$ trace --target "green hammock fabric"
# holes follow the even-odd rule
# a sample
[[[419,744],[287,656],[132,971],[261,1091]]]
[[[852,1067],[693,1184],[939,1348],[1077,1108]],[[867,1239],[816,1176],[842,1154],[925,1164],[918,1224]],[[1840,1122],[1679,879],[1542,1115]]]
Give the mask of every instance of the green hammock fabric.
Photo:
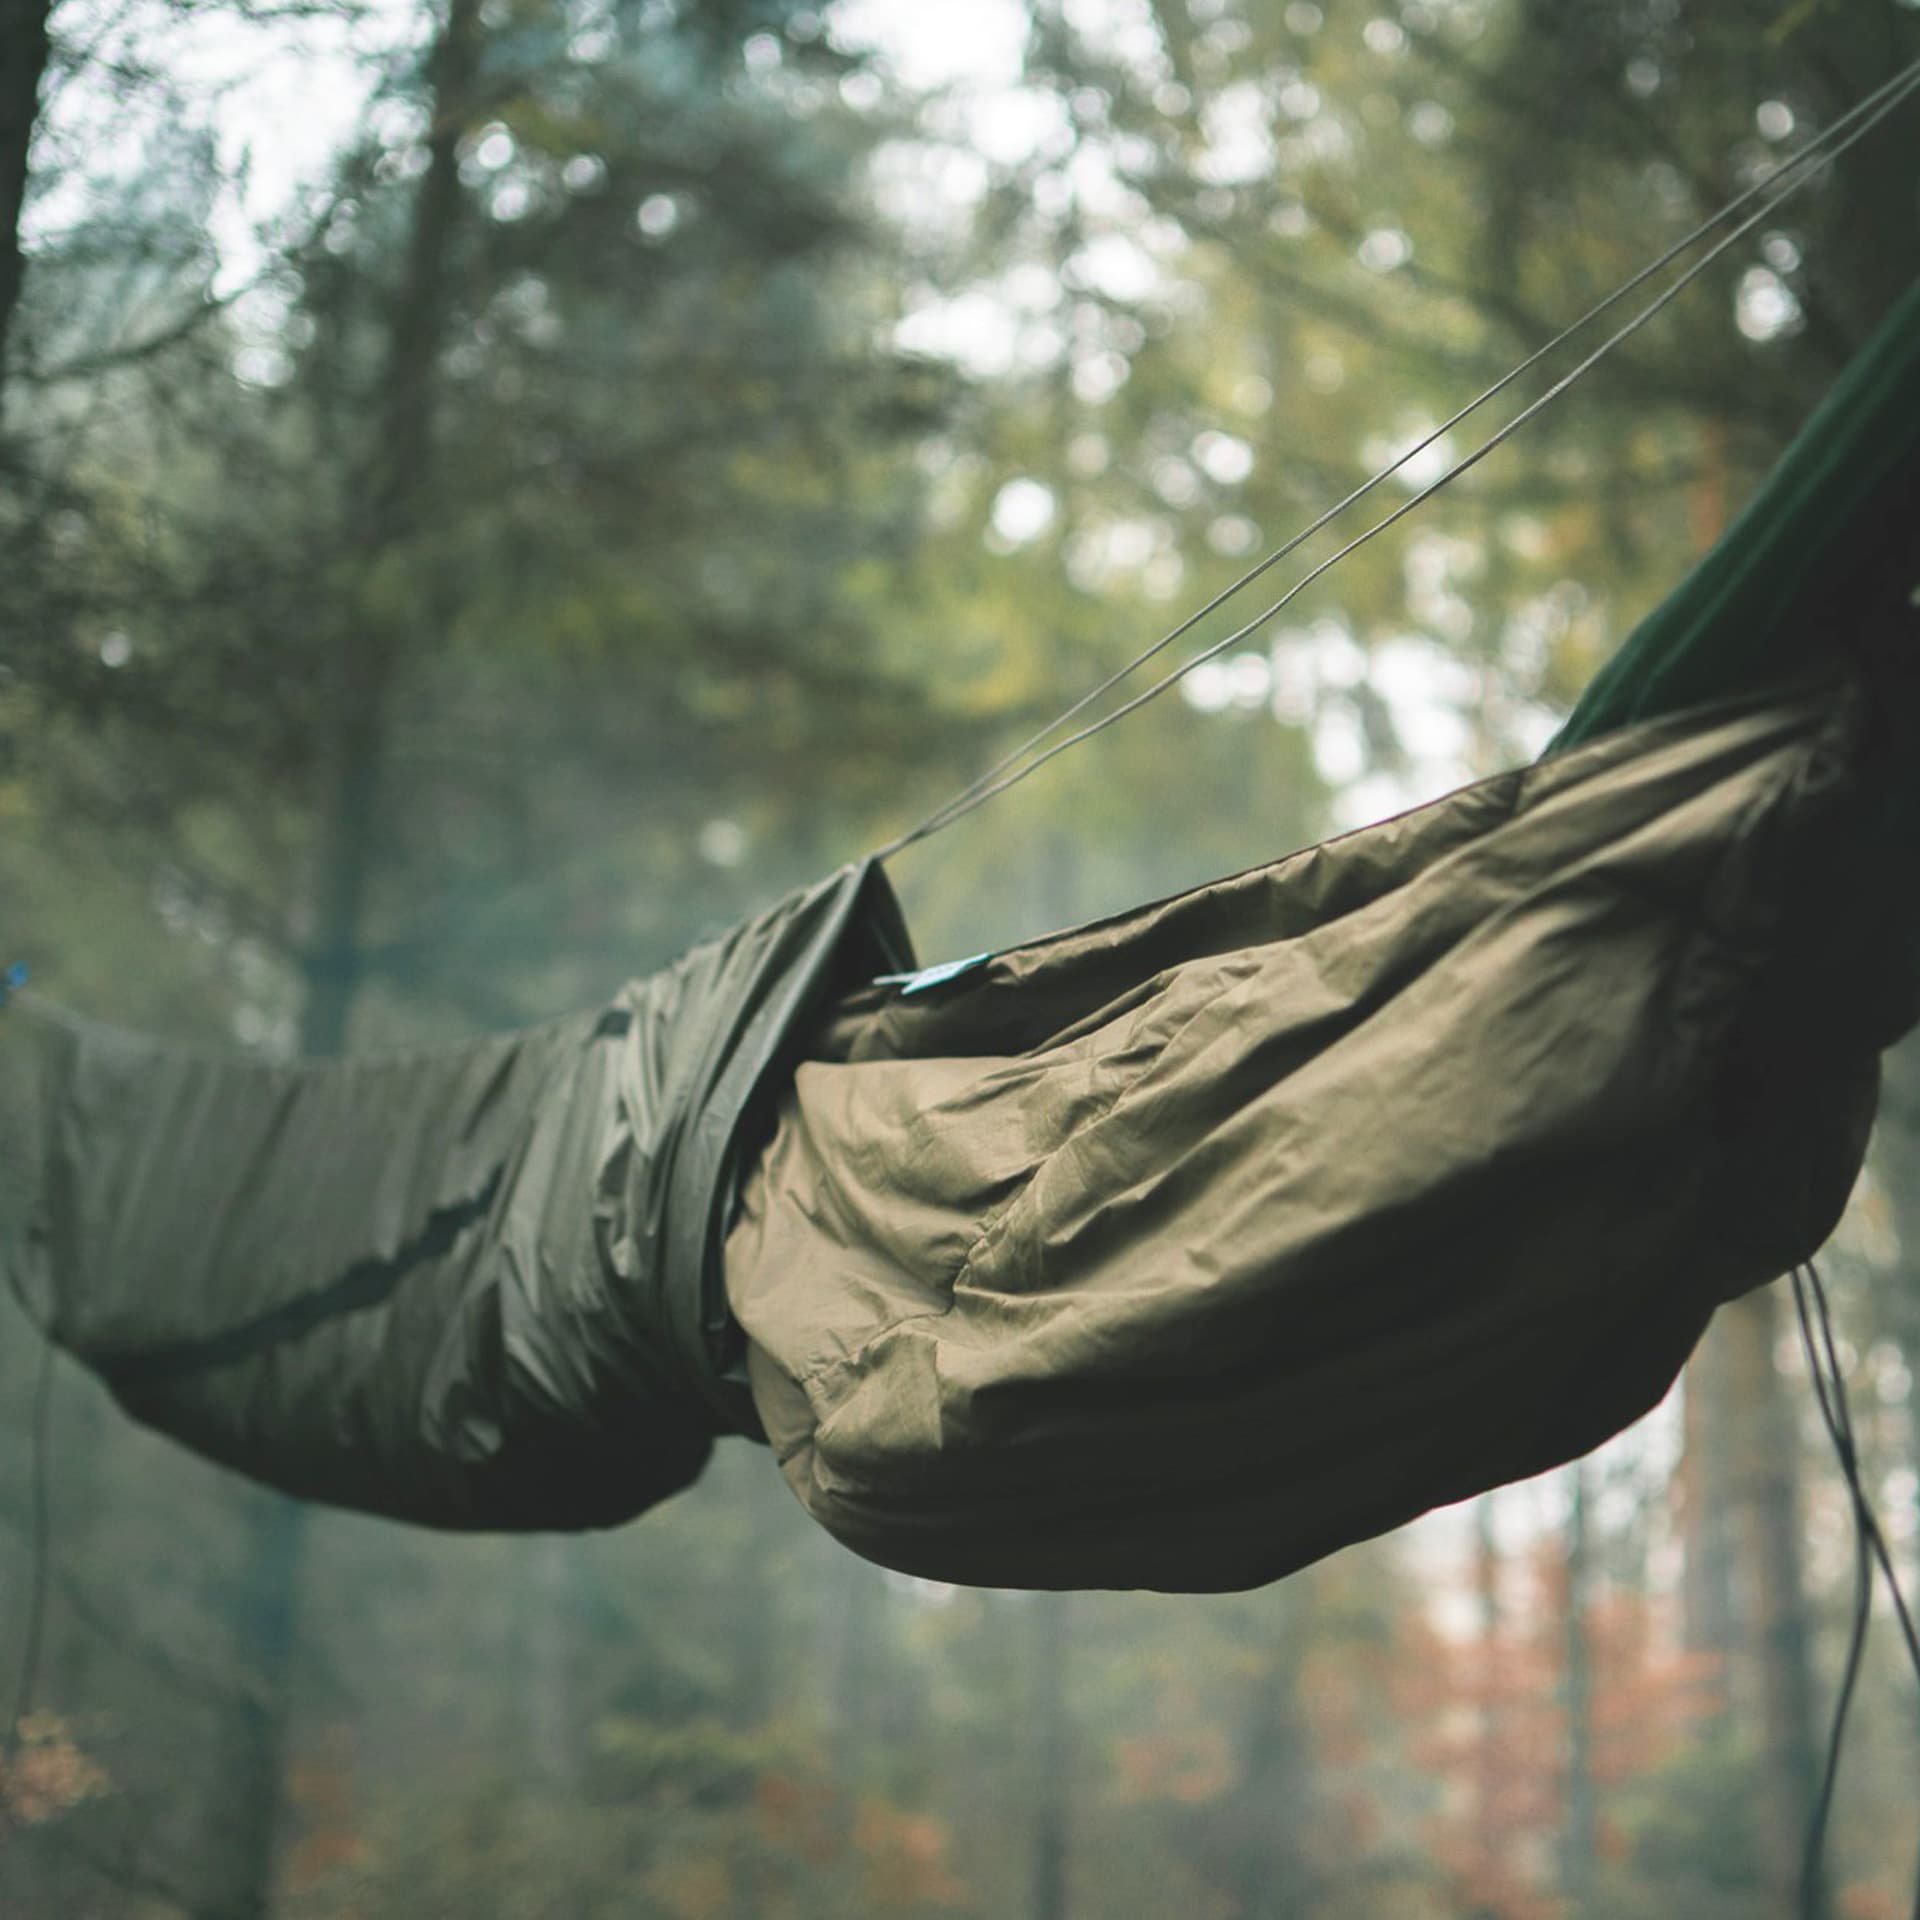
[[[1920,281],[1894,307],[1802,429],[1759,492],[1708,555],[1633,633],[1589,687],[1549,752],[1575,747],[1619,726],[1795,680],[1831,664],[1836,648],[1859,630],[1886,569],[1875,560],[1903,561],[1920,574],[1920,527],[1915,524],[1916,465],[1920,462]]]

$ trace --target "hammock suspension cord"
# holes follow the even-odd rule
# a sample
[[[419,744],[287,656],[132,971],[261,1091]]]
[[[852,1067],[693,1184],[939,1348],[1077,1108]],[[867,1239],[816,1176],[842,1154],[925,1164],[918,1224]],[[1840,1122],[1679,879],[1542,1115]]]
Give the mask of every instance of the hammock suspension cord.
[[[1653,319],[1686,287],[1781,204],[1920,90],[1920,62],[1913,63],[1873,91],[1760,182],[1716,212],[1441,424],[1166,634],[1094,687],[926,818],[875,851],[882,861],[939,831],[1022,781],[1057,756],[1086,741],[1157,698],[1193,670],[1256,634],[1318,578],[1475,466]],[[1075,717],[1177,641],[1254,581],[1573,336],[1757,198],[1761,202],[1684,273],[1504,426],[1432,482],[1320,563],[1253,619],[1192,656],[1131,699],[1041,751],[1035,751]]]
[[[1860,1673],[1870,1615],[1874,1564],[1884,1577],[1914,1673],[1920,1678],[1920,1641],[1883,1531],[1865,1489],[1847,1395],[1825,1288],[1817,1268],[1810,1262],[1792,1273],[1792,1289],[1801,1344],[1824,1427],[1832,1442],[1849,1491],[1855,1529],[1855,1591],[1843,1674],[1834,1709],[1818,1798],[1809,1823],[1802,1862],[1801,1903],[1805,1916],[1821,1912],[1820,1868],[1846,1722]],[[1920,1920],[1920,1876],[1917,1872],[1912,1914]]]

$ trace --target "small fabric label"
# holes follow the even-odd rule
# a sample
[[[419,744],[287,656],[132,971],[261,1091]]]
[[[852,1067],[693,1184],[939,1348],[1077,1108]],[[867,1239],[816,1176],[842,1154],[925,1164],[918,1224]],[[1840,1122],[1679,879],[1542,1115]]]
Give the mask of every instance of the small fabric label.
[[[879,976],[874,984],[898,986],[903,996],[925,991],[969,972],[991,960],[993,953],[983,952],[966,958],[938,964],[913,973]]]

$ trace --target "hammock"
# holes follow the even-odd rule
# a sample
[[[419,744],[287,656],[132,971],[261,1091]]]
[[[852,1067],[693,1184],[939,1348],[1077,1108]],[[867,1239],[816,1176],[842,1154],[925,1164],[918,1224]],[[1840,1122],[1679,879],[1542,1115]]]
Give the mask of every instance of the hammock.
[[[132,1415],[285,1492],[444,1527],[569,1528],[616,1524],[681,1488],[701,1471],[715,1433],[752,1422],[743,1391],[721,1382],[711,1361],[726,1327],[717,1263],[720,1210],[738,1173],[744,1113],[789,1067],[796,1038],[823,1000],[903,957],[906,937],[877,870],[851,869],[624,989],[608,1009],[437,1052],[282,1065],[184,1049],[19,1003],[0,1024],[0,1166],[13,1168],[11,1277],[47,1333],[99,1373]]]
[[[1582,1452],[1658,1399],[1717,1302],[1781,1273],[1830,1231],[1864,1151],[1880,1049],[1915,1019],[1909,908],[1877,879],[1910,854],[1912,617],[1895,531],[1920,465],[1920,287],[1900,304],[1742,520],[1597,683],[1549,760],[1269,867],[987,960],[920,973],[880,866],[848,867],[586,1015],[442,1053],[288,1067],[194,1054],[58,1015],[23,995],[0,1021],[0,1157],[7,1270],[43,1328],[101,1375],[132,1414],[285,1491],[439,1526],[561,1528],[618,1523],[691,1481],[718,1433],[766,1438],[807,1509],[861,1553],[911,1571],[1005,1584],[1223,1588],[1267,1579],[1408,1516]]]
[[[1261,1583],[1426,1510],[1583,1454],[1661,1398],[1716,1306],[1810,1256],[1833,1228],[1857,1171],[1875,1106],[1877,1050],[1911,1018],[1883,896],[1841,851],[1873,841],[1862,703],[1823,693],[1652,722],[1239,878],[1005,954],[917,997],[880,987],[843,1001],[799,1069],[726,1250],[729,1296],[747,1336],[754,1396],[785,1476],[810,1513],[849,1546],[904,1572],[994,1586],[1233,1588]]]

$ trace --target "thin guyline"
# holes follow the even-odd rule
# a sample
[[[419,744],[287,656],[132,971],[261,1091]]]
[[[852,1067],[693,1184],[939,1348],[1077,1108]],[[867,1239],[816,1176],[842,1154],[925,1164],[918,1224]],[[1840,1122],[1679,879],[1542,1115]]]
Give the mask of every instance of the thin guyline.
[[[1027,777],[1051,759],[1148,703],[1198,666],[1258,631],[1298,594],[1330,568],[1467,471],[1653,317],[1716,258],[1907,99],[1920,83],[1919,61],[1875,90],[1757,185],[1735,199],[1638,272],[1486,390],[1155,643],[1106,678],[916,826],[883,845],[872,857],[884,860],[950,824]],[[1144,692],[1010,772],[1041,742],[1172,644],[1459,423],[1513,383],[1564,342],[1672,262],[1740,208],[1763,196],[1765,204],[1721,239],[1672,286],[1473,453],[1316,568],[1253,621],[1195,655]]]
[[[1646,324],[1728,248],[1768,217],[1791,187],[1730,232],[1676,282],[1499,431],[1436,480],[1322,562],[1252,620],[1196,654],[1130,700],[1041,753],[1019,769],[974,792],[964,803],[956,803],[881,852],[883,858],[946,826],[1029,776],[1050,760],[1099,733],[1155,699],[1196,668],[1257,633],[1290,602],[1334,566],[1399,521],[1474,466],[1563,393],[1619,344]],[[1878,119],[1859,129],[1864,135]],[[1825,157],[1830,160],[1850,141]]]
[[[1184,635],[1358,501],[1630,293],[1667,266],[1757,196],[1781,185],[1786,177],[1819,156],[1823,148],[1914,74],[1912,67],[1869,94],[1767,176],[1706,219],[1433,430],[1206,603],[1159,640],[1127,662],[988,769],[934,813],[917,831],[932,831],[953,810],[1004,773],[1066,723]]]

